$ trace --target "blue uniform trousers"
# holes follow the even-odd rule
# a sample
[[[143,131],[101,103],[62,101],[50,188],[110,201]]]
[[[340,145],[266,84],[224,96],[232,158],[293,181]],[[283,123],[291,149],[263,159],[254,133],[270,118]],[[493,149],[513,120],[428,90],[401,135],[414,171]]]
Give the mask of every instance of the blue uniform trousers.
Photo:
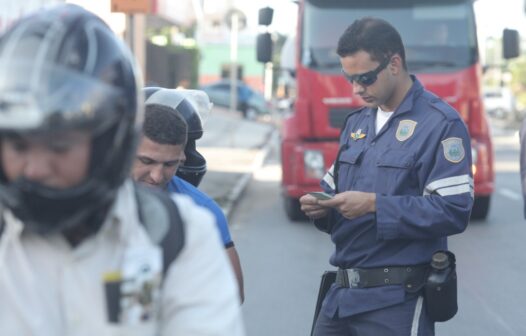
[[[422,296],[400,304],[343,318],[329,318],[322,313],[319,314],[314,331],[314,336],[434,336],[434,323],[428,318]]]

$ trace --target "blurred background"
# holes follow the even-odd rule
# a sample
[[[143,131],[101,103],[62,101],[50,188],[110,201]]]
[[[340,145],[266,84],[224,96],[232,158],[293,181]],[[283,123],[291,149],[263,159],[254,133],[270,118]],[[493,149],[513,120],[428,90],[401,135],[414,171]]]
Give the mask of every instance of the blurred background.
[[[220,79],[227,79],[234,68],[238,79],[258,96],[255,100],[265,100],[279,105],[279,99],[287,95],[286,88],[289,78],[287,72],[281,72],[282,54],[287,48],[285,41],[295,35],[298,6],[296,1],[282,0],[254,1],[232,0],[19,0],[3,0],[0,10],[0,34],[13,20],[44,5],[63,2],[78,4],[98,14],[132,47],[141,67],[147,84],[168,87],[198,88],[208,84],[219,84]],[[524,0],[477,0],[474,5],[476,17],[481,63],[484,68],[484,89],[482,94],[489,107],[488,114],[499,119],[522,118],[526,109],[526,55],[508,62],[503,59],[501,45],[502,29],[507,28],[518,29],[522,37],[526,36],[526,22],[524,18]],[[267,6],[275,9],[271,30],[274,43],[273,76],[270,87],[265,93],[265,65],[256,61],[256,37],[263,29],[258,24],[258,9]],[[254,102],[258,113],[269,113],[268,108],[261,107],[261,102]],[[231,103],[221,98],[213,98],[222,105]],[[231,31],[234,15],[236,19],[236,32]],[[223,90],[216,87],[214,93]]]
[[[328,261],[333,249],[331,241],[302,217],[296,198],[308,188],[315,188],[334,157],[339,128],[350,108],[359,105],[341,74],[333,43],[342,31],[329,31],[350,24],[350,14],[333,10],[340,20],[316,19],[326,7],[359,5],[372,7],[387,18],[395,19],[392,10],[396,3],[418,3],[426,8],[415,7],[421,24],[440,28],[441,21],[447,21],[454,32],[442,44],[443,30],[439,29],[433,38],[417,35],[429,32],[398,20],[411,62],[410,70],[421,71],[421,79],[457,109],[467,123],[473,139],[471,150],[481,166],[472,166],[476,179],[486,173],[491,188],[482,191],[478,206],[465,233],[451,237],[449,246],[457,255],[459,279],[459,313],[452,321],[437,325],[437,335],[462,336],[526,335],[525,315],[526,290],[521,280],[526,276],[526,254],[523,249],[526,232],[519,173],[519,127],[526,114],[526,0],[444,0],[437,1],[419,0],[107,0],[0,0],[0,35],[18,18],[45,5],[65,2],[76,3],[100,15],[132,49],[147,85],[174,88],[201,89],[208,93],[214,107],[198,146],[207,159],[208,172],[200,186],[220,204],[228,215],[230,228],[240,256],[245,275],[245,302],[243,306],[248,335],[309,335],[321,273],[330,268]],[[508,29],[518,41],[514,57],[505,57],[503,29]],[[305,33],[314,48],[304,48],[297,56],[296,32]],[[317,10],[310,7],[312,24],[297,25],[306,3],[316,4]],[[270,25],[260,24],[259,9],[273,7],[273,19]],[[256,42],[266,33],[273,48],[262,48]],[[308,186],[294,189],[302,177]],[[257,61],[266,50],[269,54],[263,62]]]

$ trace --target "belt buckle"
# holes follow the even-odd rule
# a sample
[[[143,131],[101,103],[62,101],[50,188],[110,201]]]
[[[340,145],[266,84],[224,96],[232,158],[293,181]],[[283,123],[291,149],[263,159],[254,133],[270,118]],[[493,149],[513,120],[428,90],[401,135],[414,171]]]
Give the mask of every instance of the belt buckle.
[[[360,274],[358,270],[354,269],[348,269],[347,272],[348,276],[349,286],[352,288],[359,288],[360,286]]]

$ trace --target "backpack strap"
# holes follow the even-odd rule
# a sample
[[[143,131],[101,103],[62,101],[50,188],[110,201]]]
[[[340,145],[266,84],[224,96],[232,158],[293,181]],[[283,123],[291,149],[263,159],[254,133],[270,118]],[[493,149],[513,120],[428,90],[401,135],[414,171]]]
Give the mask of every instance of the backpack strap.
[[[176,258],[182,249],[185,241],[184,223],[181,217],[176,204],[169,194],[161,191],[135,184],[136,196],[137,200],[139,220],[143,225],[153,242],[161,247],[163,252],[163,275],[165,275],[170,265]]]

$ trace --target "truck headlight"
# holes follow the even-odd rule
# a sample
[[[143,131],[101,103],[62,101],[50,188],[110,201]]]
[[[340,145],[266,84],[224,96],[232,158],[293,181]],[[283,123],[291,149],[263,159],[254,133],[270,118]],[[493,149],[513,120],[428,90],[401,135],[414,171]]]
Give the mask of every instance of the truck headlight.
[[[324,164],[324,160],[323,153],[318,150],[306,150],[304,153],[304,160],[305,174],[307,177],[321,179],[325,173]]]
[[[472,171],[473,177],[476,173],[476,166],[478,157],[478,153],[476,148],[475,147],[471,147],[472,163]]]

